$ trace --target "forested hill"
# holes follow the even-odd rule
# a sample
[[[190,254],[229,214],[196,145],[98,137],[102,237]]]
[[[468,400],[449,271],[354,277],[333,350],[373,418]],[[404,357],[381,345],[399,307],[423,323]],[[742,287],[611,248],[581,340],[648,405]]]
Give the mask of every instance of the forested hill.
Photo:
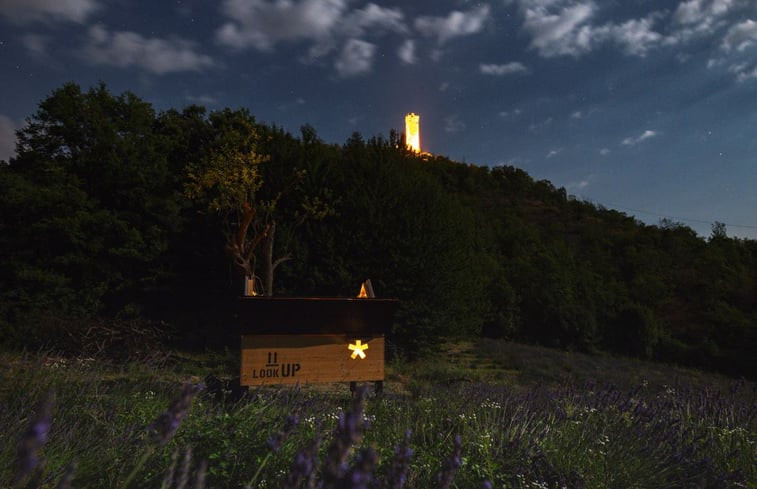
[[[699,366],[754,378],[757,345],[757,241],[729,238],[722,224],[713,226],[713,236],[703,240],[687,227],[670,221],[649,227],[624,214],[567,197],[566,192],[512,167],[486,168],[408,152],[398,134],[365,138],[356,133],[342,145],[321,142],[314,128],[305,125],[298,136],[256,121],[247,109],[209,112],[197,106],[157,113],[150,104],[129,93],[113,95],[102,85],[86,91],[68,83],[47,97],[19,132],[18,155],[0,167],[0,338],[9,346],[67,345],[93,323],[134,327],[138,322],[172,330],[176,338],[200,341],[218,337],[233,316],[234,302],[243,290],[243,275],[254,275],[260,291],[280,295],[355,296],[363,279],[370,277],[379,296],[400,298],[403,303],[388,341],[409,355],[431,350],[443,338],[485,335],[585,351],[607,351]]]

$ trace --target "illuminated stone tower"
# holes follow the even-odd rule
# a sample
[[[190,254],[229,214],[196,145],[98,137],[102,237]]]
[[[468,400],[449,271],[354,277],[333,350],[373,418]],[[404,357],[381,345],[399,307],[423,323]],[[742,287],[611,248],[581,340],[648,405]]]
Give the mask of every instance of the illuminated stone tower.
[[[406,144],[408,148],[417,153],[421,152],[420,143],[420,116],[414,113],[408,113],[405,117],[405,124],[406,128],[405,130]]]

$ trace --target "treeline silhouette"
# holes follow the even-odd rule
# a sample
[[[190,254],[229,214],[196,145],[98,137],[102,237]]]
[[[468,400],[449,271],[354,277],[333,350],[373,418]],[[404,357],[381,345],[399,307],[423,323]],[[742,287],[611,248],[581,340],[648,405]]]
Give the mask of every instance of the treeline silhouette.
[[[605,351],[696,366],[754,378],[757,343],[757,241],[729,238],[723,225],[716,222],[708,240],[675,221],[648,226],[625,214],[569,197],[564,190],[510,166],[487,168],[407,151],[398,132],[365,139],[357,132],[342,145],[323,142],[309,125],[295,136],[276,126],[261,124],[245,109],[208,112],[200,106],[160,112],[130,92],[113,96],[103,84],[85,91],[69,83],[51,93],[18,132],[17,156],[0,166],[0,334],[6,347],[60,346],[95,322],[128,325],[142,323],[172,331],[177,341],[193,345],[222,344],[234,335],[235,305],[243,289],[243,275],[230,259],[229,240],[244,217],[222,197],[239,190],[237,181],[217,177],[245,165],[251,152],[261,156],[254,167],[260,186],[251,198],[255,212],[249,232],[262,240],[250,256],[252,265],[272,278],[271,290],[278,296],[355,296],[363,279],[370,278],[379,297],[398,297],[402,304],[388,341],[406,355],[424,354],[446,338],[474,338],[483,335],[588,352]]]

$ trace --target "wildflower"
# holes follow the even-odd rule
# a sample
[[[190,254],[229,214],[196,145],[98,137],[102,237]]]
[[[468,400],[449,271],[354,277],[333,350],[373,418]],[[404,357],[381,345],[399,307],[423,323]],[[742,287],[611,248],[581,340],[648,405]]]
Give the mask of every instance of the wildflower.
[[[447,489],[451,486],[455,476],[462,464],[461,453],[462,455],[462,443],[460,435],[457,435],[454,442],[453,451],[449,458],[444,460],[441,470],[437,475],[438,488],[442,489]]]
[[[368,388],[364,385],[358,389],[350,412],[340,414],[338,422],[333,434],[333,442],[328,446],[327,455],[323,469],[323,479],[324,487],[334,487],[344,476],[347,469],[347,460],[352,450],[352,446],[358,443],[362,438],[365,421],[363,416],[365,399]]]
[[[38,452],[43,446],[47,440],[52,421],[52,413],[55,400],[54,392],[50,391],[45,398],[38,406],[35,419],[33,418],[27,430],[19,441],[17,449],[16,471],[15,478],[17,483],[26,479],[40,463],[40,459]]]
[[[485,399],[481,404],[481,407],[485,409],[502,409],[502,408],[501,404],[495,401],[489,399]]]
[[[270,437],[268,441],[268,445],[271,450],[259,465],[253,477],[245,487],[253,487],[257,481],[263,469],[271,458],[272,454],[280,450],[284,442],[295,428],[299,422],[299,417],[295,415],[289,415],[286,419],[284,428],[276,434]]]
[[[316,437],[297,453],[294,459],[290,470],[282,485],[282,489],[293,489],[302,487],[307,488],[314,488],[315,470],[318,460],[318,452],[321,442],[320,438]],[[304,485],[300,484],[304,481]]]
[[[392,462],[384,487],[391,489],[401,489],[407,481],[408,476],[408,472],[413,454],[413,450],[409,445],[410,438],[412,433],[411,430],[407,430],[402,445],[394,447],[395,456]]]
[[[153,423],[150,428],[156,432],[156,437],[160,445],[164,445],[168,443],[175,433],[186,414],[194,398],[203,388],[203,384],[185,384],[179,396],[175,398],[167,410],[162,413]]]
[[[373,481],[373,473],[378,463],[378,456],[373,448],[369,447],[361,450],[356,457],[354,465],[347,478],[350,489],[368,489]]]

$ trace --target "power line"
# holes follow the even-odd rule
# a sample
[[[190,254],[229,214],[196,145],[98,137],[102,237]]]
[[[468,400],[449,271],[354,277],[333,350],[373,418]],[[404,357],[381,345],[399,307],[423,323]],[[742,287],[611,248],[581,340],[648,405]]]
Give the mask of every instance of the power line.
[[[625,210],[654,216],[660,218],[674,219],[679,221],[703,224],[712,224],[716,221],[711,221],[699,219],[668,215],[663,213],[637,209],[618,204],[610,203],[611,202],[602,203],[590,198],[590,201],[603,205]],[[738,224],[723,222],[727,227],[750,229],[757,229],[757,225],[752,225]],[[716,222],[722,222],[721,220]]]

